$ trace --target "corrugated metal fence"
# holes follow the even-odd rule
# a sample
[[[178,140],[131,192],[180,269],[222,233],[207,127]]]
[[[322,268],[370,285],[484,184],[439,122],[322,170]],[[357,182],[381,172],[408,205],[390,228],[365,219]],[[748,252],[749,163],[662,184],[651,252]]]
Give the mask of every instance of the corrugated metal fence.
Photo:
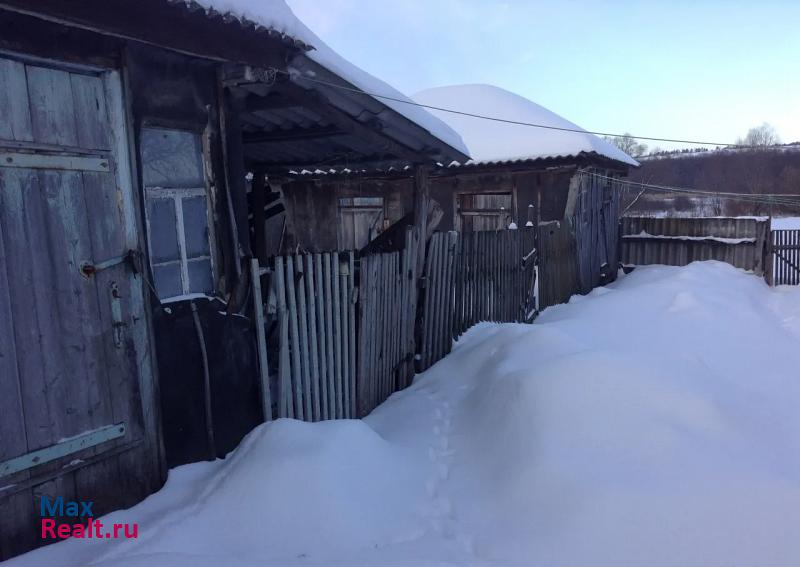
[[[659,264],[681,266],[700,260],[719,260],[760,275],[765,273],[765,261],[770,229],[770,220],[752,217],[728,218],[669,218],[623,217],[621,221],[621,262],[626,265],[636,265]]]

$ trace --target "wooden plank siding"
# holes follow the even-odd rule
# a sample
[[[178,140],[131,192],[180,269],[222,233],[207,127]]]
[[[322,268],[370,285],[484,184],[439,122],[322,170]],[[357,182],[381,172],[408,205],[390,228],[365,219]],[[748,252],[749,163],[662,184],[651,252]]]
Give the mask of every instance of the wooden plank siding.
[[[671,218],[623,217],[621,221],[621,260],[623,264],[632,266],[654,264],[683,266],[694,261],[715,260],[726,262],[732,265],[761,275],[765,273],[765,259],[769,236],[769,219],[747,218]]]
[[[157,404],[150,366],[149,322],[145,310],[141,277],[135,275],[127,263],[113,264],[88,276],[80,272],[83,263],[100,264],[140,248],[119,79],[117,72],[79,72],[54,62],[43,65],[0,57],[0,146],[24,152],[33,167],[0,165],[0,387],[4,399],[0,407],[0,461],[57,445],[65,438],[124,422],[125,436],[0,479],[0,547],[0,559],[42,543],[25,535],[35,533],[36,501],[43,495],[92,500],[98,515],[130,505],[155,489],[162,479],[157,425],[151,421]],[[89,162],[105,163],[105,168],[89,167]],[[51,158],[55,154],[64,158],[62,162]]]

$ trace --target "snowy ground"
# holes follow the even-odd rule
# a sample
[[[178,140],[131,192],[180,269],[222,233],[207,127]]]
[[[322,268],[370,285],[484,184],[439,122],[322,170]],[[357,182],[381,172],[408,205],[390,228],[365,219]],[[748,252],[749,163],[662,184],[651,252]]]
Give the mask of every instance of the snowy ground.
[[[137,507],[111,515],[106,522],[140,522],[140,539],[126,542],[68,541],[10,561],[9,566],[33,565],[143,567],[178,566],[467,565],[657,567],[798,566],[800,554],[800,288],[769,289],[761,280],[722,263],[706,262],[684,267],[642,267],[610,286],[546,311],[534,325],[481,325],[471,330],[447,357],[365,419],[308,424],[285,419],[256,429],[228,459],[173,469],[167,487]]]

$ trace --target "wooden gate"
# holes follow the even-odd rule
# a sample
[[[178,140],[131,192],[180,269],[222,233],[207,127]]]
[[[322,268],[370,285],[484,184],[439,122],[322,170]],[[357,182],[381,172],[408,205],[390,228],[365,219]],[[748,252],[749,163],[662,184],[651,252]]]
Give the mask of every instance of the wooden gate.
[[[96,515],[133,503],[152,491],[160,480],[147,320],[145,313],[141,275],[136,275],[139,241],[128,162],[127,138],[118,76],[115,72],[79,68],[17,57],[0,59],[0,393],[0,485],[7,488],[0,491],[0,558],[35,545],[38,497],[93,500]]]
[[[462,234],[459,243],[455,274],[455,312],[453,322],[453,334],[456,338],[473,325],[482,321],[507,322],[529,322],[535,313],[535,295],[536,277],[535,264],[537,260],[536,233],[534,227],[515,230],[487,231]]]
[[[771,247],[773,264],[772,268],[773,280],[773,285],[800,285],[800,230],[773,230]]]

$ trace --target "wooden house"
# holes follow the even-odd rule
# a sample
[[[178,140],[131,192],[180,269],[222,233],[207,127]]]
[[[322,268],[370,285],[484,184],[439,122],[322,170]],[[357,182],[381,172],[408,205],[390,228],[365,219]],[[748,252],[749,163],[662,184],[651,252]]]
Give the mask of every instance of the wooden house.
[[[451,126],[463,138],[471,160],[441,163],[430,171],[431,230],[468,232],[549,223],[550,231],[569,231],[567,246],[573,255],[574,291],[588,292],[601,281],[616,274],[619,194],[613,183],[638,163],[616,147],[550,111],[518,95],[489,85],[465,85],[432,89],[418,94],[413,98]],[[361,248],[410,214],[413,206],[410,189],[413,181],[408,171],[337,171],[326,168],[298,173],[282,180],[281,189],[287,211],[283,249],[306,249]],[[443,108],[501,119],[493,120],[434,109]],[[558,296],[551,301],[569,298],[568,284]],[[324,217],[331,222],[317,222]]]
[[[226,454],[262,418],[250,276],[251,234],[262,249],[264,223],[249,221],[248,198],[256,221],[269,209],[260,179],[326,163],[336,167],[400,168],[466,159],[459,137],[439,120],[414,106],[383,102],[363,92],[372,89],[403,96],[339,58],[302,25],[281,0],[265,1],[263,14],[218,13],[210,0],[3,0],[0,4],[0,560],[39,545],[38,504],[41,497],[91,501],[96,515],[135,503],[161,486],[168,466]],[[247,172],[257,172],[250,197]]]

